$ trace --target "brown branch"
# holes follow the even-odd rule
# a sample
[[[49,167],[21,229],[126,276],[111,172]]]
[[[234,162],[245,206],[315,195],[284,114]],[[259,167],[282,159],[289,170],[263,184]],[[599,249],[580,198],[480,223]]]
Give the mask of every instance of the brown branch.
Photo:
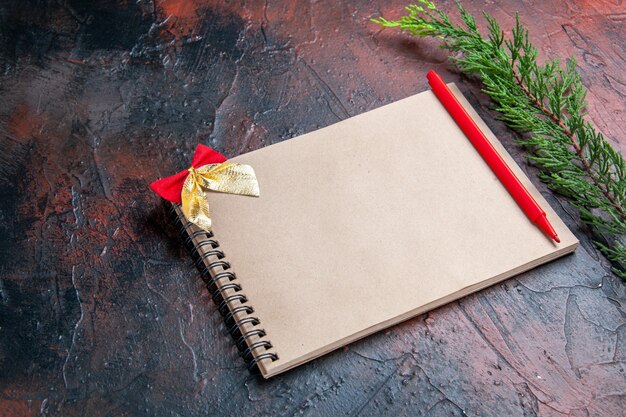
[[[553,113],[545,106],[543,102],[533,95],[531,91],[527,88],[523,81],[512,65],[512,71],[516,82],[533,104],[537,108],[547,117],[561,128],[570,141],[573,148],[581,163],[583,169],[587,174],[593,183],[601,192],[622,217],[626,217],[626,212],[616,200],[614,196],[610,192],[596,177],[590,163],[583,153],[583,149],[578,142],[574,134],[564,123],[558,116]]]

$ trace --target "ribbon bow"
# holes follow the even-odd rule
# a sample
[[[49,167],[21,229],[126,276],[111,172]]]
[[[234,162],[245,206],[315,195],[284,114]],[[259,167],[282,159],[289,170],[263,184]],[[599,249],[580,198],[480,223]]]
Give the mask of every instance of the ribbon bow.
[[[150,184],[150,188],[163,198],[174,203],[181,204],[183,213],[188,220],[206,231],[210,231],[212,223],[210,216],[208,197],[210,191],[259,197],[259,185],[253,169],[250,165],[227,162],[227,158],[209,147],[199,144],[193,156],[191,167],[172,176],[161,179]]]

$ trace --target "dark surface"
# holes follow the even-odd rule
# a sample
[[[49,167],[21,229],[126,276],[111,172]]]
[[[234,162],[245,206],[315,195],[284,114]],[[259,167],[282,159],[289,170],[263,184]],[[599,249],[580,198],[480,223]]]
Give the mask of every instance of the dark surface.
[[[626,399],[626,290],[595,248],[573,209],[539,185],[553,206],[582,242],[577,253],[356,343],[267,382],[249,375],[167,217],[161,200],[146,187],[152,180],[186,168],[199,141],[231,156],[291,138],[426,89],[425,71],[434,67],[448,81],[455,81],[533,180],[537,177],[513,143],[514,135],[495,120],[477,84],[454,73],[433,40],[414,41],[393,31],[381,32],[367,19],[374,15],[398,16],[405,1],[338,3],[334,1],[300,2],[229,2],[164,0],[38,1],[11,0],[0,3],[0,416],[39,415],[368,415],[623,416]],[[623,5],[600,1],[550,2],[467,2],[474,14],[484,8],[510,29],[518,9],[544,57],[577,56],[582,77],[589,89],[590,119],[622,150],[626,149],[624,64],[626,52]]]

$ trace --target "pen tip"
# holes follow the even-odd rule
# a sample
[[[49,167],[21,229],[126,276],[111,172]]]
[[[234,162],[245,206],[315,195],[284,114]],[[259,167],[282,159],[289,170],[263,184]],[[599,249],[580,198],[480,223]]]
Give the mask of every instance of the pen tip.
[[[544,232],[547,236],[551,238],[558,243],[561,243],[557,233],[547,219],[545,213],[543,213],[534,221]]]

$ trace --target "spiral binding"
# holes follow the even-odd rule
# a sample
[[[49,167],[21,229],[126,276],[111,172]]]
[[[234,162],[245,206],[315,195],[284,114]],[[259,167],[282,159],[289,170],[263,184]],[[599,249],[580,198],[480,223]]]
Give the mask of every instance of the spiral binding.
[[[200,273],[200,275],[220,313],[224,318],[224,322],[248,368],[249,372],[258,373],[260,361],[267,360],[276,361],[279,355],[268,350],[274,347],[269,340],[263,339],[266,335],[265,330],[260,327],[260,320],[253,315],[255,309],[249,305],[247,297],[242,292],[241,285],[235,282],[237,278],[234,272],[230,271],[231,266],[224,258],[224,252],[219,249],[219,242],[215,240],[212,233],[201,230],[190,231],[191,222],[184,223],[178,213],[176,205],[172,204],[169,213],[175,225],[180,231],[183,241]],[[216,273],[211,273],[211,269],[221,266],[222,270]],[[204,238],[198,245],[194,245],[194,238]],[[235,301],[239,301],[241,305],[234,307],[228,306]],[[244,331],[243,326],[247,324],[252,328]],[[255,336],[259,340],[253,341],[249,339]],[[210,261],[209,257],[216,257],[217,260]],[[230,294],[226,293],[227,290],[233,290]],[[198,251],[202,248],[206,248],[206,251]]]

